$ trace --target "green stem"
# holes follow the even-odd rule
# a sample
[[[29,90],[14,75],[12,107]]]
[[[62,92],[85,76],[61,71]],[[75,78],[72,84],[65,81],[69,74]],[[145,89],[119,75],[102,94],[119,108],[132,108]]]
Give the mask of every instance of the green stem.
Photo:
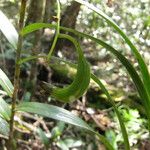
[[[45,55],[38,55],[34,56],[30,56],[26,58],[24,58],[18,61],[18,65],[19,63],[20,65],[26,62],[34,60],[40,58],[46,59],[48,57]]]
[[[52,44],[51,48],[48,54],[47,58],[49,61],[53,52],[58,38],[60,31],[60,4],[59,0],[57,0],[57,20],[58,18],[57,23],[56,32],[53,43]]]
[[[21,35],[22,34],[19,34],[17,47],[16,54],[15,72],[14,79],[14,89],[12,99],[12,109],[10,123],[10,129],[8,143],[8,150],[12,150],[14,149],[14,145],[13,141],[14,137],[14,119],[15,111],[16,103],[19,87],[20,70],[20,65],[18,63],[20,59],[21,54],[22,44],[23,39]],[[24,25],[24,21],[25,13],[26,4],[27,0],[21,0],[20,16],[19,23],[19,31],[21,31]]]

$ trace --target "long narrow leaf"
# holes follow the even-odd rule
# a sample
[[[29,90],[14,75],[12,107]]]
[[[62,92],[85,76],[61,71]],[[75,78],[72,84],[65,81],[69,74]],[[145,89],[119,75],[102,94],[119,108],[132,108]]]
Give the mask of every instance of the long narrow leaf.
[[[4,72],[0,69],[0,84],[2,87],[7,93],[11,98],[13,93],[14,88],[11,82]]]
[[[87,130],[97,135],[100,139],[102,143],[106,146],[108,150],[114,150],[113,147],[109,143],[105,137],[99,134],[92,129],[88,124],[78,117],[74,115],[70,112],[62,108],[55,106],[41,103],[35,102],[23,102],[25,103],[20,103],[18,107],[17,106],[16,111],[24,111],[26,112],[38,114],[43,116],[46,117],[61,121],[77,126]]]
[[[65,30],[66,31],[71,32],[79,36],[88,38],[104,47],[109,51],[115,55],[126,68],[132,79],[135,85],[142,100],[142,102],[146,110],[147,116],[149,119],[149,127],[150,125],[150,112],[149,110],[150,106],[149,95],[147,90],[136,71],[129,61],[120,53],[108,44],[101,40],[87,34],[83,33],[80,32],[69,28],[64,27],[60,27],[61,30]],[[51,24],[41,23],[36,23],[25,27],[21,32],[21,33],[23,36],[37,30],[41,28],[56,28],[56,26]]]
[[[149,102],[150,100],[150,77],[148,69],[146,63],[145,64],[144,60],[134,45],[130,40],[128,37],[118,25],[108,16],[103,12],[94,6],[89,3],[82,0],[74,0],[84,5],[95,12],[99,15],[106,20],[106,22],[116,30],[122,37],[129,46],[134,55],[138,62],[141,72],[144,84],[145,87],[149,98]]]
[[[109,93],[103,84],[96,76],[92,74],[91,78],[92,76],[92,78],[99,86],[105,94],[112,105],[116,113],[117,117],[119,121],[120,126],[122,133],[124,141],[125,148],[126,150],[130,150],[130,146],[128,138],[128,136],[124,123],[124,121],[121,116],[120,113],[117,108]]]
[[[7,120],[10,120],[11,112],[11,111],[8,104],[4,101],[2,97],[0,97],[0,116]]]
[[[16,30],[12,24],[3,12],[0,10],[0,29],[4,35],[13,47],[16,49],[18,38],[18,34]]]
[[[116,56],[120,61],[126,68],[130,75],[137,89],[142,100],[142,102],[145,108],[147,116],[149,120],[149,127],[150,125],[150,110],[149,112],[150,104],[148,99],[148,95],[142,81],[141,80],[139,76],[132,65],[130,63],[124,56],[112,47],[106,43],[101,40],[100,40],[89,35],[84,33],[79,32],[75,30],[63,27],[61,27],[61,30],[65,30],[66,31],[71,32],[79,36],[88,38],[103,46],[104,47]],[[55,26],[50,24],[38,23],[37,24],[33,24],[24,28],[22,31],[22,34],[25,35],[39,29],[44,27],[51,28],[55,28]]]
[[[30,61],[31,60],[32,60],[40,58],[47,58],[46,55],[38,55],[36,56],[30,56],[25,58],[19,59],[21,60],[17,63],[20,64]]]
[[[91,77],[98,85],[102,90],[107,97],[109,101],[112,105],[117,115],[119,122],[120,126],[123,136],[126,150],[129,150],[130,148],[128,137],[128,135],[125,127],[124,122],[115,104],[110,95],[108,91],[103,84],[95,75],[91,73]],[[59,62],[63,62],[69,65],[74,68],[77,68],[77,65],[72,63],[65,60],[59,59],[61,58],[53,57],[52,56],[52,61],[54,61],[54,65],[56,61],[56,64],[59,60]]]
[[[5,120],[0,117],[0,134],[7,136],[8,136],[9,132],[9,125]]]

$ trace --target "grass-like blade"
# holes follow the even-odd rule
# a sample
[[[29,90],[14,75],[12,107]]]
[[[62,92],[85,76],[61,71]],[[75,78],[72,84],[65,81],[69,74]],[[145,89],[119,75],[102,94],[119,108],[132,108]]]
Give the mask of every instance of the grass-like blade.
[[[71,32],[79,36],[88,38],[104,47],[109,51],[115,55],[126,68],[132,79],[135,85],[142,100],[142,102],[145,108],[147,116],[149,120],[149,127],[150,125],[150,113],[149,109],[150,105],[148,95],[144,86],[143,81],[142,83],[141,79],[134,68],[128,60],[119,52],[109,45],[103,41],[87,34],[79,32],[75,30],[64,27],[60,27],[61,30],[65,30],[66,31]],[[26,27],[22,30],[22,34],[25,35],[41,28],[55,28],[55,25],[40,23],[35,23],[37,24],[33,24]]]
[[[130,146],[128,138],[128,135],[124,124],[124,120],[123,120],[119,111],[118,110],[118,109],[115,104],[108,91],[100,80],[93,74],[92,73],[91,77],[99,86],[100,88],[104,93],[107,97],[109,101],[112,105],[114,109],[116,114],[119,121],[120,126],[122,133],[124,141],[125,148],[126,150],[130,150]]]
[[[89,3],[82,0],[74,0],[84,5],[95,12],[100,16],[105,19],[107,23],[115,29],[122,37],[129,46],[134,55],[137,60],[141,71],[142,77],[144,84],[146,90],[149,98],[148,100],[150,101],[150,75],[146,64],[144,60],[140,54],[137,49],[134,45],[130,40],[128,37],[118,25],[108,16],[103,12],[97,8],[93,5]]]
[[[2,97],[0,97],[0,117],[4,118],[6,120],[10,120],[11,112],[11,111],[8,104],[6,103]]]
[[[0,117],[0,134],[7,136],[8,136],[9,132],[9,125],[6,120],[5,120]]]
[[[0,10],[0,29],[11,45],[16,49],[17,45],[18,38],[18,34],[15,28],[3,12]]]
[[[147,89],[144,85],[140,77],[134,68],[131,64],[123,55],[108,44],[103,41],[99,39],[89,35],[85,33],[80,32],[69,28],[64,27],[60,27],[61,30],[64,30],[75,34],[76,35],[81,36],[79,37],[84,37],[88,38],[104,47],[109,51],[115,55],[126,68],[132,79],[134,83],[135,84],[139,94],[142,100],[142,104],[143,103],[146,110],[147,115],[150,120],[150,110],[149,112],[150,105],[149,96],[147,90]],[[41,23],[36,23],[25,27],[21,32],[21,33],[24,37],[25,35],[37,30],[41,28],[56,28],[56,26],[51,24]]]
[[[57,120],[65,122],[79,127],[87,130],[97,135],[102,143],[106,146],[108,150],[114,150],[113,148],[106,138],[103,136],[94,131],[88,124],[81,119],[70,112],[62,108],[55,106],[41,103],[35,102],[23,102],[25,103],[21,103],[16,107],[16,111],[21,111],[26,112],[33,113]]]
[[[98,85],[102,90],[107,97],[109,101],[112,105],[117,115],[119,122],[120,126],[123,136],[126,150],[129,150],[130,148],[128,137],[128,136],[125,126],[123,122],[124,122],[115,104],[108,91],[103,84],[95,75],[91,73],[91,77]],[[65,60],[59,59],[61,58],[55,57],[53,55],[52,60],[54,63],[54,65],[56,61],[56,63],[58,62],[62,62],[67,64],[71,66],[69,67],[77,68],[77,65],[71,62]]]
[[[4,72],[0,69],[0,84],[5,91],[6,93],[7,91],[7,93],[11,98],[13,93],[14,88],[11,82]]]
[[[90,68],[88,63],[84,57],[82,50],[79,43],[73,38],[71,36],[63,34],[59,34],[58,38],[65,38],[71,41],[74,45],[77,51],[78,55],[78,70],[75,78],[73,82],[68,86],[63,88],[59,88],[52,86],[50,85],[52,84],[45,83],[45,86],[42,86],[47,89],[48,89],[51,96],[57,100],[67,103],[75,100],[82,96],[88,87],[90,80]],[[23,35],[25,35],[25,33],[29,33],[38,29],[44,26],[45,27],[47,27],[48,24],[40,23],[42,24],[37,24],[37,26],[31,25],[26,28],[23,29],[21,33]],[[86,75],[84,78],[83,74],[87,74]]]

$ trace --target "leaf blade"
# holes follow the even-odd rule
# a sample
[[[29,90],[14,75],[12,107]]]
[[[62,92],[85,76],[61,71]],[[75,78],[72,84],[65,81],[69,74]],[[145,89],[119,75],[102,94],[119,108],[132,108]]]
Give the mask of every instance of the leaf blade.
[[[13,93],[14,88],[11,82],[4,72],[0,69],[0,84],[2,87],[7,93],[11,98]]]
[[[97,8],[93,5],[89,3],[82,0],[74,0],[77,1],[79,3],[84,5],[95,12],[104,19],[105,19],[107,23],[111,26],[118,32],[128,45],[129,46],[131,50],[138,62],[142,76],[143,82],[144,82],[144,86],[146,90],[148,96],[148,100],[150,103],[150,76],[147,65],[146,64],[144,60],[137,49],[134,45],[130,40],[128,37],[118,25],[108,16],[103,12]]]
[[[0,29],[11,45],[16,49],[17,48],[18,34],[16,30],[12,24],[3,12],[0,10],[0,21],[1,19],[0,24]]]
[[[91,132],[92,133],[96,134],[103,143],[108,149],[109,150],[114,150],[113,148],[106,138],[103,136],[94,131],[88,124],[78,117],[74,115],[70,112],[62,108],[55,106],[41,103],[35,102],[25,102],[21,103],[17,106],[16,111],[23,111],[31,113],[35,113],[39,115],[61,121],[77,126],[87,130]]]
[[[10,120],[11,112],[11,111],[8,104],[4,101],[2,97],[0,97],[0,116],[7,120]]]

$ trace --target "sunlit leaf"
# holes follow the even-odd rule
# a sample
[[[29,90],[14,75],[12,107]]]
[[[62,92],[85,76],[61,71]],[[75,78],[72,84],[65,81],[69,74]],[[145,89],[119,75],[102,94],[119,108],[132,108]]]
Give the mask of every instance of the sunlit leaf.
[[[2,97],[0,97],[0,116],[7,120],[10,120],[11,112],[11,111],[8,104],[4,101]]]
[[[118,109],[115,104],[108,91],[100,80],[93,74],[91,74],[91,78],[97,83],[100,88],[104,93],[107,97],[109,101],[112,105],[117,115],[117,117],[119,121],[120,126],[123,136],[125,143],[126,148],[129,149],[130,146],[129,145],[128,135],[125,127],[124,122],[118,110]],[[65,60],[59,59],[61,58],[53,57],[52,56],[52,61],[57,62],[57,61],[66,63],[67,64],[74,68],[77,68],[77,65],[72,63]],[[123,58],[124,56],[120,54]],[[126,61],[126,58],[122,59],[124,60],[125,59]],[[129,63],[127,60],[127,64]]]
[[[14,88],[11,82],[4,72],[0,69],[0,84],[2,87],[7,93],[11,98],[13,93]]]
[[[0,10],[0,29],[4,35],[13,47],[16,49],[17,45],[18,38],[18,34],[16,30],[12,24],[3,12]]]
[[[9,125],[5,120],[0,117],[0,134],[7,136],[8,136],[9,130]]]
[[[70,85],[67,86],[62,88],[58,87],[54,87],[53,85],[46,83],[44,84],[43,88],[49,92],[50,96],[55,99],[60,101],[66,103],[72,102],[76,100],[82,96],[84,94],[88,87],[90,82],[90,68],[89,64],[84,57],[83,52],[79,43],[79,42],[70,36],[65,34],[59,34],[59,38],[63,38],[67,39],[73,43],[75,47],[78,54],[78,61],[77,72],[75,77],[73,81]],[[84,73],[87,76],[83,76]]]
[[[88,130],[93,131],[93,129],[89,127],[87,123],[86,123],[82,120],[68,111],[62,108],[60,108],[56,106],[45,104],[40,103],[36,102],[23,102],[25,103],[20,103],[18,107],[17,105],[17,110],[20,111],[25,111],[27,112],[34,113],[45,116],[46,117],[52,118],[58,120],[78,126],[82,127]]]
[[[93,5],[85,1],[81,0],[74,0],[84,5],[95,12],[104,19],[105,19],[107,23],[115,29],[122,37],[131,49],[131,50],[133,53],[138,62],[141,72],[143,81],[144,82],[144,86],[146,90],[148,97],[147,101],[149,101],[146,103],[150,103],[150,76],[147,65],[146,64],[143,58],[140,54],[136,47],[135,46],[130,40],[128,37],[118,25],[108,16],[103,12],[97,8]]]

